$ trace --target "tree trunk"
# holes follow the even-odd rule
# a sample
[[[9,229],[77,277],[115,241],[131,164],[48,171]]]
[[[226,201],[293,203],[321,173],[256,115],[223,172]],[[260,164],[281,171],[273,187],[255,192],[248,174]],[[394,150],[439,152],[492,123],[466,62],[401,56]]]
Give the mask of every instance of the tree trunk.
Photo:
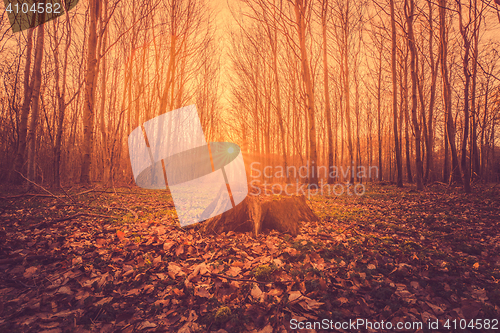
[[[31,58],[33,43],[33,34],[34,28],[28,29],[27,38],[27,50],[25,67],[24,72],[24,97],[23,104],[21,108],[21,114],[18,133],[18,143],[17,152],[13,166],[13,171],[11,175],[12,182],[15,184],[21,184],[24,180],[17,172],[23,173],[25,161],[25,155],[27,142],[28,124],[28,120],[33,91],[31,81],[30,83],[31,62]]]
[[[268,24],[267,28],[273,56],[273,70],[275,87],[276,107],[279,128],[281,135],[280,142],[281,140],[282,153],[284,165],[286,184],[289,180],[287,169],[288,170],[287,152],[286,147],[285,132],[283,114],[282,107],[280,82],[278,72],[278,44],[277,31],[272,32]],[[273,19],[276,19],[276,15],[273,15]],[[274,21],[273,25],[277,23]]]
[[[98,63],[97,50],[98,41],[97,30],[97,24],[100,13],[100,0],[90,0],[89,2],[90,20],[87,56],[87,63],[85,79],[85,94],[83,116],[83,129],[84,133],[83,144],[83,159],[81,167],[80,182],[84,184],[90,184],[90,174],[91,160],[93,151],[94,135],[94,117],[95,95],[97,79],[97,67]]]
[[[107,97],[106,91],[107,81],[107,62],[106,55],[104,55],[104,52],[107,46],[108,32],[108,28],[103,32],[103,36],[101,42],[101,54],[103,54],[102,58],[99,62],[102,62],[102,69],[101,88],[100,86],[101,94],[101,101],[99,109],[100,119],[99,119],[101,135],[102,145],[103,166],[102,179],[103,183],[106,184],[109,182],[111,176],[110,174],[111,170],[110,161],[109,140],[108,131],[108,127],[105,120],[105,108]],[[107,13],[107,1],[103,4],[105,5],[104,12]]]
[[[378,146],[378,154],[379,176],[379,181],[383,181],[383,172],[382,149],[382,127],[381,110],[382,88],[382,65],[383,47],[381,46],[379,57],[378,75],[377,82],[377,124]]]
[[[409,0],[409,9],[406,7],[408,0],[404,2],[408,28],[408,40],[410,51],[410,67],[412,83],[412,120],[414,128],[415,137],[416,167],[416,174],[417,190],[423,190],[423,183],[421,151],[421,134],[417,114],[417,89],[418,85],[417,68],[417,52],[415,44],[414,34],[413,30],[414,0]]]
[[[404,77],[403,81],[404,97],[404,107],[405,129],[405,155],[406,159],[407,179],[408,183],[413,183],[413,178],[411,164],[411,144],[409,132],[410,125],[409,122],[409,116],[408,87],[408,66],[407,62],[408,50],[405,55],[404,64]]]
[[[431,86],[429,106],[429,115],[427,129],[428,136],[427,141],[426,167],[425,180],[430,182],[434,180],[434,163],[433,159],[434,147],[434,126],[433,128],[434,120],[434,111],[436,91],[438,70],[439,64],[439,58],[436,62],[434,59],[434,53],[433,46],[434,34],[433,21],[434,23],[433,14],[433,7],[432,2],[428,0],[429,14],[428,23],[429,21],[429,49],[431,72]]]
[[[461,184],[462,179],[457,153],[455,139],[455,129],[454,120],[452,115],[451,92],[451,85],[449,81],[448,64],[447,60],[448,50],[448,41],[446,21],[447,0],[439,0],[440,33],[441,72],[443,83],[443,95],[446,119],[446,128],[449,147],[451,152],[452,164],[452,174],[453,176],[452,181],[460,182]]]
[[[461,165],[464,178],[464,188],[466,193],[471,193],[470,180],[470,168],[467,162],[467,149],[469,130],[470,117],[469,113],[470,109],[469,99],[470,85],[470,77],[471,75],[469,69],[470,45],[470,41],[468,37],[468,28],[464,27],[462,19],[462,7],[460,1],[457,1],[459,10],[459,26],[464,44],[463,71],[465,79],[464,92],[464,125],[461,152]]]
[[[397,170],[397,187],[403,187],[402,161],[400,145],[398,133],[398,117],[397,94],[397,72],[396,65],[397,37],[396,30],[395,13],[395,9],[394,0],[390,0],[391,25],[392,37],[391,59],[392,79],[393,118],[393,127],[395,147]]]
[[[347,134],[347,140],[349,155],[349,159],[346,165],[351,166],[354,161],[354,155],[352,137],[351,115],[350,100],[350,79],[349,56],[349,45],[348,41],[349,31],[349,24],[348,20],[349,16],[349,6],[350,4],[348,0],[346,3],[346,10],[345,17],[346,21],[342,28],[344,29],[342,39],[343,37],[341,54],[342,60],[344,86],[345,104],[345,115]],[[354,172],[351,172],[350,175],[349,183],[354,183]]]
[[[482,17],[482,13],[478,14],[477,1],[475,1],[474,12],[474,29],[472,38],[474,43],[472,59],[472,67],[471,111],[472,117],[471,140],[471,159],[472,167],[471,165],[472,173],[471,178],[473,179],[476,177],[481,178],[481,173],[479,149],[477,143],[478,140],[477,135],[477,124],[479,121],[479,107],[476,101],[477,79],[477,67],[479,59],[479,42],[480,36],[479,36]],[[488,93],[486,90],[486,96]]]
[[[32,108],[32,113],[28,137],[28,141],[30,146],[29,150],[28,169],[28,177],[35,182],[35,173],[36,165],[35,161],[36,155],[36,146],[37,134],[36,136],[37,129],[39,109],[40,95],[42,76],[41,70],[44,52],[44,31],[45,24],[42,24],[37,27],[37,37],[36,42],[33,75],[32,81],[33,79]]]
[[[241,232],[252,232],[256,237],[262,230],[271,229],[297,236],[300,232],[300,222],[316,222],[320,220],[307,204],[304,196],[257,196],[250,194],[238,205],[222,214],[209,219],[203,223],[203,230],[208,233],[213,233],[217,234],[230,231]]]
[[[66,93],[66,87],[67,69],[69,48],[71,44],[71,27],[69,18],[68,16],[66,24],[67,25],[66,38],[65,53],[63,63],[62,83],[60,83],[59,58],[59,49],[56,41],[58,36],[54,34],[54,42],[55,46],[54,51],[55,68],[56,92],[58,102],[57,127],[53,151],[54,151],[54,187],[58,189],[61,185],[61,179],[60,174],[61,162],[62,138],[64,130],[63,126],[64,122],[66,107],[65,97]]]
[[[307,4],[307,0],[295,0],[294,7],[296,19],[297,31],[298,31],[302,68],[303,78],[306,90],[308,124],[309,140],[309,185],[318,185],[318,177],[316,169],[317,163],[317,152],[316,135],[315,116],[314,114],[315,110],[314,99],[311,74],[310,71],[306,45],[306,33],[307,29],[305,20]]]
[[[324,82],[325,106],[325,111],[327,123],[328,156],[327,158],[328,162],[327,181],[328,184],[334,184],[334,179],[330,175],[333,168],[333,138],[332,129],[331,110],[331,106],[329,88],[329,76],[328,63],[327,40],[327,17],[326,17],[328,10],[328,0],[323,0],[322,5],[321,17],[322,25],[323,51]]]

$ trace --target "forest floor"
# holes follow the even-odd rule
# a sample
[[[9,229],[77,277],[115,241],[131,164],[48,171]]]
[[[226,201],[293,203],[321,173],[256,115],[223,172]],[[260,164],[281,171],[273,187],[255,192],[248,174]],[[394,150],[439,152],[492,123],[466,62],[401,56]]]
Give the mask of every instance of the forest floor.
[[[464,194],[461,189],[435,185],[420,193],[409,187],[398,189],[391,185],[373,185],[361,196],[313,196],[309,202],[322,222],[302,224],[300,236],[294,237],[267,230],[256,238],[248,233],[226,233],[216,236],[200,234],[199,228],[183,229],[179,227],[171,198],[167,191],[147,191],[135,187],[100,190],[71,189],[53,196],[40,190],[38,196],[29,196],[3,191],[0,205],[0,332],[263,332],[287,332],[299,327],[296,323],[326,320],[332,326],[351,321],[348,328],[316,331],[365,332],[366,326],[352,326],[353,321],[365,319],[372,323],[391,322],[395,328],[375,331],[429,332],[428,323],[439,319],[439,332],[473,331],[472,326],[484,328],[476,331],[493,332],[500,327],[500,186],[477,187],[471,195]],[[422,321],[424,329],[395,330],[396,322],[416,325]]]

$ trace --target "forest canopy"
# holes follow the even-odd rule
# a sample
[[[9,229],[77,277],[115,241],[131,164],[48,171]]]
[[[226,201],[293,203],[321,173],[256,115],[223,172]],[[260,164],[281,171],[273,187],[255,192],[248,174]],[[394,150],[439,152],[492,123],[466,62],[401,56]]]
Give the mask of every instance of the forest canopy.
[[[37,27],[14,33],[4,10],[0,26],[1,80],[0,126],[1,180],[18,183],[30,180],[55,186],[75,182],[133,182],[126,140],[132,129],[158,115],[183,106],[196,104],[207,141],[233,140],[243,148],[246,163],[257,161],[264,166],[346,166],[377,166],[380,180],[415,183],[420,187],[435,181],[461,183],[468,192],[471,181],[499,181],[499,60],[498,49],[500,26],[499,6],[492,1],[469,0],[353,2],[345,0],[297,1],[271,0],[217,2],[202,0],[165,0],[149,1],[127,0],[81,1],[64,15]],[[326,182],[376,180],[372,177],[358,177],[355,172],[344,177],[323,177]],[[300,180],[311,184],[322,180],[313,175]]]

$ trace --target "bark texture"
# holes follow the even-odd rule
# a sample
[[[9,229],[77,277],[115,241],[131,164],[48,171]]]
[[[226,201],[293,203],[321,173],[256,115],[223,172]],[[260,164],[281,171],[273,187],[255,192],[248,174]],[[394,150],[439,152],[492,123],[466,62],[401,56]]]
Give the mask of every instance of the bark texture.
[[[213,233],[217,234],[230,231],[241,232],[252,232],[256,236],[263,230],[267,229],[276,230],[283,233],[288,233],[294,236],[298,236],[300,229],[300,222],[308,222],[319,221],[319,219],[306,202],[305,196],[277,196],[261,197],[249,195],[238,205],[234,208],[222,214],[209,219],[203,223],[203,230],[208,233]]]

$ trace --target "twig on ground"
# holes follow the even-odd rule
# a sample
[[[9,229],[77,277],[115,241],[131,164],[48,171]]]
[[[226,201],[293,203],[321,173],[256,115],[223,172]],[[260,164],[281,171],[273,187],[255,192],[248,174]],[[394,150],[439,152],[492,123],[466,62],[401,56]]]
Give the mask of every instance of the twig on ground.
[[[138,214],[134,211],[130,209],[124,205],[122,205],[123,208],[127,210],[133,214],[135,218],[134,221],[135,223],[138,219]],[[113,190],[116,195],[117,195],[117,193],[115,188],[113,185]],[[118,200],[122,201],[121,199]]]
[[[48,195],[33,193],[23,193],[25,194],[13,195],[15,196],[0,197],[1,200],[5,200],[16,199],[24,197],[31,197],[50,198],[63,198],[63,196],[57,196],[53,194]],[[88,190],[78,193],[74,194],[74,196],[78,196],[89,193],[95,191],[95,189],[90,189],[92,190]]]
[[[51,195],[47,195],[30,193],[27,193],[23,194],[17,195],[5,197],[0,197],[1,200],[5,200],[16,199],[24,197],[40,197],[53,198],[53,196]]]
[[[19,172],[16,169],[15,173],[16,172],[24,179],[30,183],[41,189],[50,195],[54,198],[58,199],[62,199],[61,198],[55,195],[48,190],[46,189],[42,186],[30,180],[23,175]]]
[[[19,262],[23,262],[24,260],[28,261],[39,260],[48,260],[48,259],[56,261],[62,260],[66,259],[62,257],[56,257],[44,255],[33,255],[31,256],[22,256],[10,258],[2,259],[0,259],[0,265],[4,265],[11,264]]]
[[[72,196],[71,197],[61,185],[60,187],[61,189],[65,194],[72,202],[76,204],[77,202]]]
[[[51,221],[47,221],[36,224],[29,227],[31,229],[33,229],[44,226],[49,226],[56,223],[65,221],[81,217],[88,216],[86,217],[107,218],[120,218],[116,216],[106,215],[104,215],[88,213],[78,213],[73,215],[57,219]]]
[[[267,282],[259,281],[255,280],[238,278],[230,277],[225,275],[214,273],[210,273],[211,276],[214,276],[219,278],[223,278],[229,280],[239,281],[244,282],[251,282],[261,284],[265,284],[272,283],[274,282]]]
[[[343,230],[342,232],[338,233],[339,235],[342,234],[347,231],[351,229],[352,229],[358,225],[356,224],[353,225]]]
[[[331,237],[334,235],[328,235],[323,233],[319,233],[315,235],[317,237],[324,240],[330,240],[334,239]]]
[[[33,289],[38,287],[36,286],[28,285],[19,280],[12,279],[4,277],[2,279],[7,282],[14,285],[20,285],[26,288]]]

